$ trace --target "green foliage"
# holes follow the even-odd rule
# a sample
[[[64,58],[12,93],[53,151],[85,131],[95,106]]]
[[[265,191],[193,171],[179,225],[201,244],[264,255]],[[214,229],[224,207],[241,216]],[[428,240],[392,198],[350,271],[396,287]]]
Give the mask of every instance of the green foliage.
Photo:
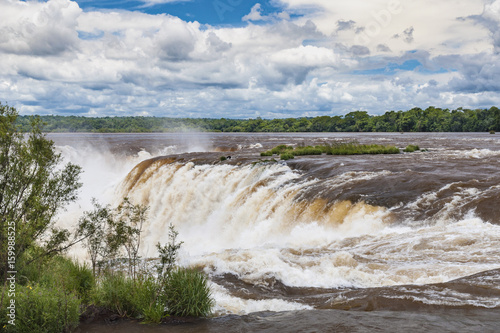
[[[495,131],[494,130],[490,130],[489,133],[491,134],[495,134]]]
[[[34,283],[38,283],[43,286],[50,288],[65,290],[74,294],[86,304],[90,299],[90,294],[95,284],[95,281],[91,270],[87,265],[76,262],[62,256],[56,256],[41,265],[36,264],[29,266],[29,268],[20,272],[20,282],[25,284]]]
[[[163,246],[159,243],[157,245],[157,249],[159,253],[160,257],[160,263],[157,267],[158,280],[165,281],[168,279],[175,266],[179,250],[183,242],[178,243],[177,241],[178,233],[172,223],[169,226],[169,242]]]
[[[157,245],[160,256],[160,263],[157,267],[158,274],[156,278],[151,274],[147,273],[140,274],[135,278],[128,277],[123,274],[105,274],[102,278],[93,295],[96,305],[104,307],[124,317],[131,317],[140,318],[147,322],[157,323],[169,314],[180,316],[205,316],[209,314],[213,305],[213,300],[210,295],[207,278],[201,273],[186,269],[175,269],[176,259],[182,242],[177,242],[178,233],[172,225],[169,225],[169,242],[163,246]]]
[[[77,191],[81,184],[77,181],[81,171],[80,167],[71,164],[61,167],[62,157],[55,153],[54,143],[46,138],[42,132],[41,120],[37,118],[32,118],[27,128],[29,132],[26,138],[15,123],[18,116],[16,109],[0,104],[0,275],[3,279],[7,270],[7,257],[23,258],[23,253],[34,247],[41,245],[39,253],[30,261],[16,261],[16,270],[21,269],[39,258],[61,252],[67,248],[70,234],[66,229],[56,229],[54,217],[65,205],[75,200]],[[11,238],[15,238],[15,247],[8,251],[8,231],[12,231]]]
[[[4,299],[0,312],[0,327],[4,327],[5,332],[29,333],[33,332],[48,333],[68,332],[76,328],[79,324],[80,308],[80,300],[76,295],[63,289],[46,287],[38,284],[24,286],[18,285],[16,292],[16,317],[15,326],[6,323],[5,317],[6,299]]]
[[[283,153],[280,155],[280,159],[282,160],[285,160],[294,159],[294,157],[293,153],[291,153],[285,152],[287,153]]]
[[[116,208],[115,218],[116,222],[114,223],[115,233],[121,237],[116,243],[118,244],[122,244],[126,251],[129,261],[129,274],[135,279],[139,255],[138,256],[141,240],[141,235],[143,226],[146,221],[149,207],[138,204],[136,205],[132,204],[128,198],[124,198],[121,204]]]
[[[122,247],[125,248],[129,262],[129,272],[132,277],[135,277],[139,254],[142,228],[146,220],[147,216],[148,207],[141,205],[135,205],[130,202],[128,198],[124,198],[122,202],[116,209],[112,209],[108,206],[102,207],[95,199],[93,200],[94,210],[85,212],[79,221],[78,229],[76,235],[82,237],[84,246],[86,247],[91,259],[94,276],[96,275],[96,267],[99,262],[105,263],[114,258],[119,254]]]
[[[306,146],[308,147],[299,147],[293,150],[292,153],[294,156],[313,155],[320,155],[325,152],[327,151],[319,146],[313,147],[310,146]]]
[[[268,152],[276,151],[280,152],[280,156],[282,160],[286,160],[291,159],[295,156],[316,155],[320,155],[325,153],[331,155],[347,155],[370,154],[396,154],[400,152],[399,149],[393,146],[371,145],[362,145],[355,142],[349,143],[342,143],[326,144],[326,145],[311,147],[313,146],[298,147],[294,149],[293,147],[282,145],[274,148]]]
[[[393,146],[386,146],[373,144],[371,145],[364,145],[353,143],[348,143],[346,144],[341,144],[333,146],[328,149],[327,154],[332,155],[350,155],[373,154],[396,154],[400,153],[399,149]]]
[[[144,309],[148,308],[154,298],[156,291],[156,284],[154,279],[146,275],[140,275],[137,279],[133,279],[121,273],[105,273],[102,277],[98,285],[93,294],[93,300],[96,305],[107,309],[123,317],[143,318]]]
[[[137,117],[105,117],[95,118],[71,116],[44,116],[40,118],[47,123],[45,130],[52,132],[140,132],[176,132],[191,131],[236,132],[449,132],[483,132],[491,130],[500,131],[500,109],[493,107],[489,109],[477,109],[473,110],[460,108],[453,110],[443,109],[430,106],[426,109],[415,108],[405,111],[389,111],[382,115],[376,116],[369,115],[367,111],[355,111],[342,116],[322,116],[311,118],[262,119],[262,118],[244,120],[238,119],[208,119]],[[24,131],[29,131],[30,126],[29,117],[18,117],[17,122]]]
[[[221,156],[220,159],[221,163],[222,161],[226,161],[227,159],[227,157],[223,156]]]
[[[83,237],[83,245],[87,250],[91,260],[93,275],[96,276],[97,262],[111,259],[118,251],[122,243],[113,230],[114,223],[111,209],[109,206],[103,207],[94,199],[93,200],[94,210],[85,212],[83,216],[80,218],[77,231],[77,236]]]
[[[417,145],[408,145],[404,150],[404,152],[411,152],[409,153],[414,152],[420,150],[419,146]]]
[[[133,300],[134,284],[133,280],[128,278],[123,274],[118,273],[112,274],[107,273],[103,277],[95,291],[93,296],[95,304],[103,307],[118,314],[123,317],[138,315]]]
[[[293,147],[291,146],[283,145],[279,145],[279,146],[272,148],[272,149],[265,152],[262,152],[260,155],[264,157],[266,157],[276,155],[280,155],[286,153],[288,153],[293,150]]]
[[[186,316],[205,317],[209,315],[214,304],[208,284],[207,280],[202,273],[191,269],[177,269],[172,272],[170,277],[167,282],[166,288],[167,302],[167,311],[170,315],[177,316]]]
[[[166,315],[167,289],[181,243],[176,242],[177,232],[171,224],[169,231],[170,242],[164,246],[158,245],[161,261],[156,279],[152,274],[137,275],[136,268],[138,262],[142,228],[146,220],[148,208],[141,205],[133,205],[126,197],[116,209],[94,203],[94,210],[84,213],[79,222],[76,237],[71,243],[69,230],[55,228],[54,216],[67,204],[75,200],[77,190],[81,185],[78,181],[81,168],[71,164],[61,166],[62,157],[55,153],[54,143],[42,134],[41,118],[28,119],[19,117],[15,109],[0,104],[0,275],[4,280],[7,270],[18,270],[18,281],[16,295],[16,326],[6,325],[6,303],[9,299],[3,286],[0,301],[0,328],[17,332],[62,332],[69,331],[78,325],[81,302],[88,304],[91,300],[123,316],[134,316],[150,322],[158,322]],[[95,280],[97,264],[115,258],[124,248],[127,254],[129,266],[129,278],[121,274],[103,275],[97,285]],[[91,257],[92,269],[58,255],[79,241],[83,241]],[[193,281],[188,279],[189,285],[182,290],[193,295],[192,304],[198,304],[199,292]],[[16,259],[14,268],[7,266],[7,257]],[[20,131],[21,126],[29,134],[25,135]],[[207,282],[204,276],[200,275],[206,286]],[[198,313],[210,313],[210,309]],[[196,309],[206,307],[195,305]],[[188,313],[196,313],[190,308]]]

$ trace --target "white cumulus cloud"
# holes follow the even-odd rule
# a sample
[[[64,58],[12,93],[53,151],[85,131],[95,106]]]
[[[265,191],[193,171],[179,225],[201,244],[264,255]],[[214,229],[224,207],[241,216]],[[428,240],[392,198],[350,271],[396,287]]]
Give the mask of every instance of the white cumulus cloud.
[[[135,115],[210,117],[280,117],[342,114],[354,110],[367,110],[375,114],[394,109],[408,109],[414,106],[473,107],[500,105],[498,77],[500,70],[499,0],[442,1],[376,0],[355,0],[344,2],[324,0],[275,0],[281,11],[264,15],[261,4],[256,4],[243,19],[244,26],[213,26],[184,20],[167,14],[152,15],[136,11],[114,10],[82,10],[74,0],[30,1],[0,0],[0,98],[27,114]],[[143,1],[150,5],[168,2],[164,0]]]

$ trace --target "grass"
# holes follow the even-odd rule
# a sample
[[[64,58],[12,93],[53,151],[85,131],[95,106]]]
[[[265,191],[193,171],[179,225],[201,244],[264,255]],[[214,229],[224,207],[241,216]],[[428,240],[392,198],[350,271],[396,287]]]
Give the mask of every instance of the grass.
[[[373,144],[371,145],[362,145],[355,143],[346,143],[348,144],[343,144],[332,146],[328,149],[327,154],[332,155],[351,155],[374,154],[396,154],[400,153],[399,149],[394,146],[386,146]]]
[[[2,328],[2,332],[15,332],[19,333],[30,332],[50,333],[57,332],[67,332],[71,331],[77,327],[79,323],[80,310],[81,300],[76,294],[67,290],[55,287],[48,287],[37,283],[33,285],[29,284],[25,286],[18,285],[16,289],[15,303],[16,307],[15,326],[8,324],[5,309],[7,298],[4,298],[0,311],[0,324]]]
[[[420,149],[418,145],[408,145],[404,150],[404,152],[408,152],[413,153],[411,152],[419,151]]]
[[[287,160],[292,159],[294,158],[294,154],[285,152],[286,153],[281,153],[280,155],[280,159],[283,160]]]
[[[200,272],[184,268],[177,268],[165,279],[157,278],[154,274],[143,272],[134,279],[122,273],[105,273],[94,279],[91,268],[62,256],[56,256],[38,265],[31,265],[20,272],[16,293],[16,326],[8,325],[7,307],[10,301],[5,287],[0,286],[0,331],[21,333],[28,332],[48,332],[52,333],[73,331],[79,324],[80,315],[89,306],[107,310],[124,318],[135,318],[147,323],[159,323],[168,316],[210,316],[214,303],[206,276]]]
[[[201,272],[191,269],[178,269],[173,271],[166,285],[166,298],[167,312],[173,316],[182,316],[205,317],[209,315],[214,304],[210,291],[207,280]]]
[[[94,304],[116,313],[120,316],[140,319],[148,323],[159,323],[164,318],[170,316],[182,316],[205,317],[210,315],[214,302],[212,298],[207,278],[200,272],[184,268],[178,268],[172,272],[167,280],[158,280],[151,275],[146,274],[140,275],[135,280],[122,274],[109,274],[104,276],[98,285],[93,295]]]
[[[214,304],[207,278],[201,272],[189,269],[176,267],[176,256],[181,244],[176,242],[177,233],[171,224],[169,237],[171,241],[162,248],[158,243],[161,258],[167,261],[167,270],[162,266],[162,274],[157,275],[148,271],[129,276],[114,269],[107,270],[95,277],[90,267],[60,255],[36,260],[30,265],[22,265],[36,257],[37,249],[25,252],[18,262],[20,267],[17,277],[15,300],[15,326],[9,323],[11,310],[7,307],[12,303],[6,285],[0,285],[0,331],[11,333],[45,332],[49,333],[70,332],[78,326],[81,315],[88,309],[107,310],[122,317],[139,319],[147,323],[159,323],[167,316],[183,316],[204,317],[210,315]],[[114,259],[115,264],[124,260]]]
[[[295,148],[291,146],[281,145],[267,151],[261,153],[261,156],[267,156],[280,155],[281,160],[287,160],[295,157],[295,156],[318,155],[326,154],[331,155],[350,155],[373,154],[397,154],[401,152],[396,146],[387,146],[372,144],[374,145],[362,145],[356,142],[352,142],[350,143],[340,143],[321,145],[313,146],[297,147]]]

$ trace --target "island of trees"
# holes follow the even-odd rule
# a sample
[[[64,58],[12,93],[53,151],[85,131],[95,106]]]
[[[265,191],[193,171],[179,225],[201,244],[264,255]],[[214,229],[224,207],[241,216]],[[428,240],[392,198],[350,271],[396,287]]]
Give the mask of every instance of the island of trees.
[[[309,117],[278,119],[226,119],[196,118],[138,117],[96,117],[66,116],[42,116],[41,120],[45,123],[44,132],[97,132],[108,133],[131,132],[170,132],[189,131],[234,132],[473,132],[500,131],[500,108],[492,107],[488,109],[466,109],[460,108],[453,110],[438,108],[432,106],[425,109],[413,108],[407,111],[389,111],[382,115],[371,115],[365,111],[354,111],[342,116],[331,116]],[[17,120],[23,131],[30,131],[30,116],[20,116]]]

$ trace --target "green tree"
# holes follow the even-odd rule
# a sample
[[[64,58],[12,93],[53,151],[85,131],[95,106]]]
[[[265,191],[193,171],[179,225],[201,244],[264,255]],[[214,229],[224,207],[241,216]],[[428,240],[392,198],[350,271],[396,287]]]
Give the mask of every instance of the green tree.
[[[139,251],[141,240],[141,235],[143,226],[146,221],[149,208],[148,206],[138,204],[136,205],[132,204],[128,198],[124,198],[122,203],[116,209],[117,222],[116,223],[120,230],[117,234],[123,234],[123,244],[127,253],[129,261],[129,273],[135,280],[136,276],[136,270],[139,257]]]
[[[82,237],[84,247],[86,248],[91,260],[93,275],[96,276],[96,270],[98,262],[112,257],[117,253],[122,242],[117,241],[117,235],[112,233],[113,225],[113,216],[111,208],[108,206],[102,207],[94,198],[93,200],[94,209],[91,211],[86,211],[80,219],[76,235]]]
[[[15,108],[0,104],[0,275],[5,279],[6,272],[14,267],[7,263],[15,260],[14,268],[19,270],[36,260],[62,251],[69,247],[68,241],[70,235],[69,231],[55,226],[55,216],[65,205],[76,199],[77,191],[81,185],[79,181],[80,167],[72,164],[62,165],[62,157],[55,152],[54,143],[46,138],[42,131],[42,124],[39,118],[32,118],[29,127],[29,132],[25,137],[16,124],[18,113]],[[24,255],[30,253],[30,260]]]

